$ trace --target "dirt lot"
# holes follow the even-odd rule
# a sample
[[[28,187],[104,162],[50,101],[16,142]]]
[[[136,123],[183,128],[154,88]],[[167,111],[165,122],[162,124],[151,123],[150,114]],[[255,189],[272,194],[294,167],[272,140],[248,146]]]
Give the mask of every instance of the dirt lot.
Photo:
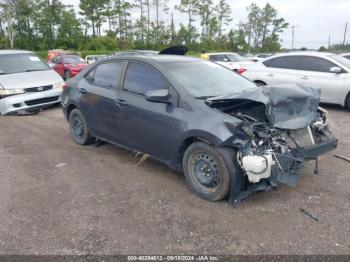
[[[138,164],[133,153],[111,145],[95,146],[80,146],[74,143],[70,136],[67,125],[59,106],[32,116],[20,117],[0,117],[0,254],[7,254],[214,254],[350,254],[350,163],[333,157],[333,153],[322,156],[320,163],[321,177],[313,176],[313,164],[307,164],[303,170],[300,184],[294,188],[283,186],[274,191],[253,195],[238,208],[234,208],[226,202],[210,203],[200,199],[190,192],[182,175],[174,173],[165,166],[152,160]],[[336,153],[350,157],[350,113],[340,108],[328,106],[332,129],[340,141]],[[319,223],[299,211],[301,207],[318,218]]]

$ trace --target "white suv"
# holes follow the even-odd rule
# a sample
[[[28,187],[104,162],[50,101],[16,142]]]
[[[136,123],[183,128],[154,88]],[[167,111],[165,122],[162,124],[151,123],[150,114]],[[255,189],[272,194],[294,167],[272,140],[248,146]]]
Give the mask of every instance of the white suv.
[[[291,52],[293,53],[280,54],[266,59],[251,65],[245,65],[245,70],[241,70],[243,76],[253,81],[259,85],[272,85],[290,83],[302,84],[316,86],[321,89],[321,102],[336,104],[346,107],[350,110],[350,60],[344,58],[335,54],[319,52]]]

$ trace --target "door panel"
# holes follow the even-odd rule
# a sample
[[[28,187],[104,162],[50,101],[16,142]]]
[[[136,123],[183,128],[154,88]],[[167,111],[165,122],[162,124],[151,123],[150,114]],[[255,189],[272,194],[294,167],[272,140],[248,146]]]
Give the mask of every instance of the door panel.
[[[263,62],[267,69],[260,73],[265,81],[268,85],[285,84],[296,83],[298,74],[299,64],[299,60],[300,60],[298,56],[285,56],[281,57],[278,57],[267,60]]]
[[[340,74],[332,73],[329,71],[331,67],[336,66],[335,64],[325,59],[317,57],[306,56],[302,58],[301,67],[298,76],[298,83],[303,84],[319,87],[321,90],[321,101],[325,102],[336,103],[343,103],[344,98],[340,97],[343,93],[345,82],[345,74]]]

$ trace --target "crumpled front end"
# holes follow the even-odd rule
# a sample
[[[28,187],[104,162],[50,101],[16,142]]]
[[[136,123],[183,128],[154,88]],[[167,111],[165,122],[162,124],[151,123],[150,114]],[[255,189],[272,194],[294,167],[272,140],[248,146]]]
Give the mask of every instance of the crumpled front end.
[[[246,181],[244,188],[239,190],[232,185],[237,190],[231,190],[230,201],[234,203],[239,202],[253,192],[267,190],[280,184],[295,186],[299,180],[299,171],[305,161],[315,160],[315,173],[318,174],[318,156],[334,149],[337,145],[337,141],[330,132],[327,117],[327,112],[318,106],[320,95],[320,91],[311,87],[290,85],[279,87],[271,87],[259,93],[252,93],[225,101],[213,101],[211,105],[241,120],[240,126],[232,127],[228,126],[233,135],[222,145],[237,148],[237,161],[243,170]]]

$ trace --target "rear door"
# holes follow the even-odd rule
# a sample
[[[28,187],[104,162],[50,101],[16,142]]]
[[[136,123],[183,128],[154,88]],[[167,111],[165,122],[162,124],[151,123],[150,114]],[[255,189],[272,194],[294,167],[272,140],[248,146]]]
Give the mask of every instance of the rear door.
[[[293,83],[297,83],[298,79],[297,80],[299,66],[300,62],[300,56],[281,56],[283,57],[278,57],[267,60],[263,62],[266,68],[261,72],[260,78],[268,85],[282,84]]]
[[[119,143],[116,133],[117,125],[117,119],[120,109],[116,103],[116,91],[121,83],[121,77],[124,63],[121,61],[108,61],[110,62],[101,63],[91,69],[79,83],[78,88],[78,92],[81,97],[77,100],[80,101],[79,107],[83,112],[83,113],[93,134],[98,137]]]
[[[340,101],[340,94],[343,94],[343,90],[345,82],[345,78],[344,74],[339,74],[330,72],[330,67],[340,67],[329,60],[323,58],[311,56],[303,56],[301,60],[301,65],[298,77],[298,83],[302,84],[306,84],[319,87],[321,90],[321,101],[325,102],[336,103],[341,103],[345,100],[342,96],[342,101]]]

